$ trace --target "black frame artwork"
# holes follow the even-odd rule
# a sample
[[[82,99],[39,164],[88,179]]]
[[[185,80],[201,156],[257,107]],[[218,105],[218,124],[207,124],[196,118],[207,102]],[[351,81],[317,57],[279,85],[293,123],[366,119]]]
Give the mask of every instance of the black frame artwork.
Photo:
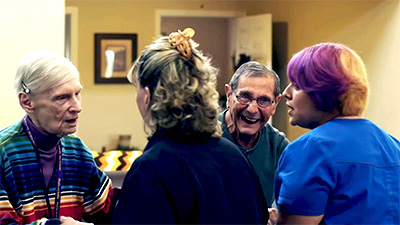
[[[125,84],[129,82],[126,76],[137,57],[137,34],[131,33],[95,33],[95,84]]]

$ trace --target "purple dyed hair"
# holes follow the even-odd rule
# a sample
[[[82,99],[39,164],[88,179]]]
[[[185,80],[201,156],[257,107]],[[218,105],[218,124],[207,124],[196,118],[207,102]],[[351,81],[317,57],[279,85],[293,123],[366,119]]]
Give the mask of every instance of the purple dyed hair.
[[[327,43],[322,43],[304,49],[293,56],[288,65],[287,72],[290,81],[294,86],[307,92],[318,110],[326,112],[331,112],[337,109],[341,115],[361,115],[365,108],[368,96],[368,83],[364,65],[360,57],[351,49],[341,44]]]

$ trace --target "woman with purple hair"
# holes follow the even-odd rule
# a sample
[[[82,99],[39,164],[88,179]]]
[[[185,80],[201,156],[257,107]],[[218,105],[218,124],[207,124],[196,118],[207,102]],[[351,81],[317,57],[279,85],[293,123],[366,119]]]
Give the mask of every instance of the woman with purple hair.
[[[291,124],[312,130],[288,145],[279,162],[275,182],[275,190],[276,202],[279,210],[278,217],[278,223],[287,224],[317,224],[321,222],[328,224],[400,224],[400,142],[370,121],[362,117],[363,112],[367,106],[369,91],[366,69],[361,59],[352,49],[340,44],[322,43],[304,49],[293,56],[288,65],[287,73],[291,83],[287,86],[283,94],[287,100],[288,112]]]

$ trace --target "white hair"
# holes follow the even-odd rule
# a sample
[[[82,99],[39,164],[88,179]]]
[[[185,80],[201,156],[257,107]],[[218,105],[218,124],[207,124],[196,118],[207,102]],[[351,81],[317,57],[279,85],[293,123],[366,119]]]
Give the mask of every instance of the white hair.
[[[22,58],[17,70],[15,78],[14,87],[17,94],[23,92],[33,94],[45,91],[63,84],[66,83],[75,78],[79,78],[79,73],[76,67],[67,59],[62,55],[53,51],[45,49],[40,49],[28,53]]]

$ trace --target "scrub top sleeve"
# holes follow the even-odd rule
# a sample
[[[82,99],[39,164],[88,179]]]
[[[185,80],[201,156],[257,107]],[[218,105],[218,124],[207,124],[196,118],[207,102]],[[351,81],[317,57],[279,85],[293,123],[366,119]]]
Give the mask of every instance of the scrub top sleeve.
[[[335,171],[332,158],[330,156],[330,151],[332,143],[322,140],[308,137],[300,139],[288,145],[279,162],[275,182],[275,190],[276,202],[279,210],[283,212],[295,215],[314,216],[323,215],[328,201],[329,195],[333,188],[336,182]]]

